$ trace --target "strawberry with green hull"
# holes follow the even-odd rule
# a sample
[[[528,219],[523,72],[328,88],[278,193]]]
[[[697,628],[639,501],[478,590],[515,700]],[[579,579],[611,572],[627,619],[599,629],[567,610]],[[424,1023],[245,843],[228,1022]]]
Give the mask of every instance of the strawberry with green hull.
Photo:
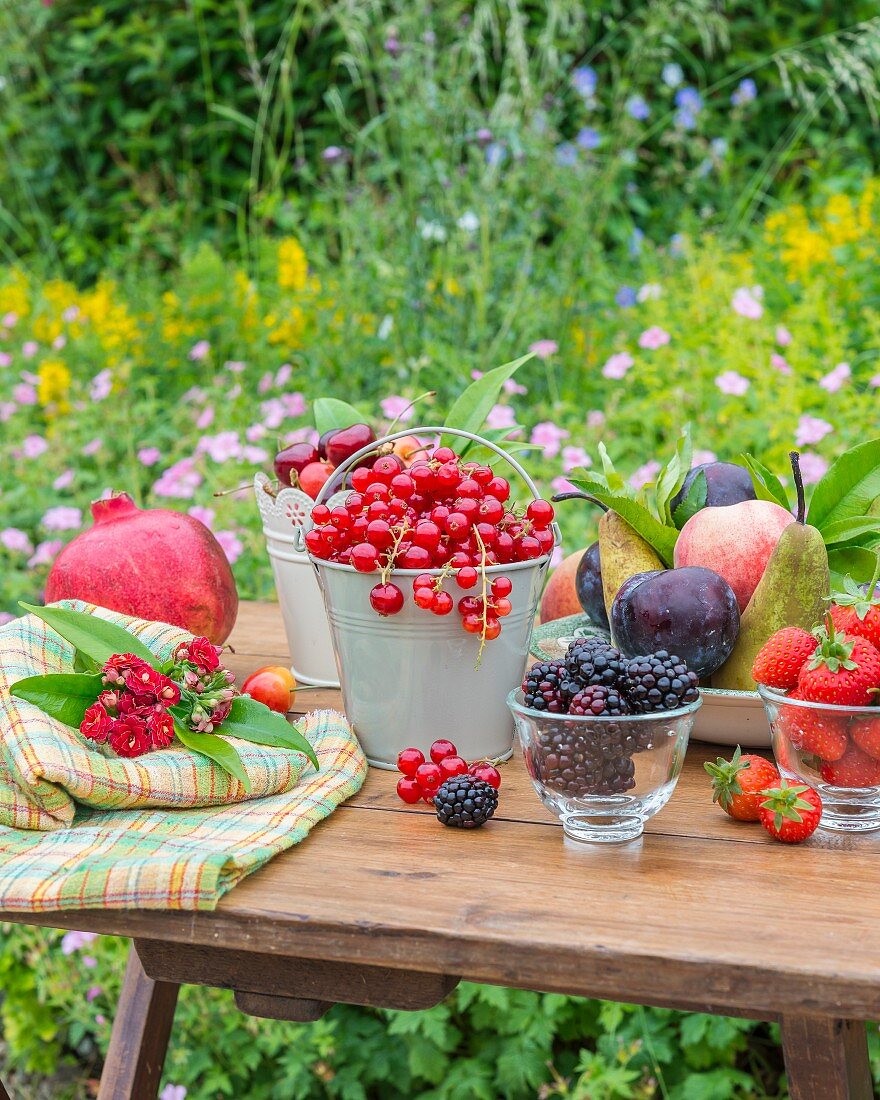
[[[783,783],[778,787],[765,791],[760,806],[760,823],[773,838],[784,843],[801,843],[814,833],[822,816],[822,802],[818,793],[807,785],[794,785]]]
[[[760,804],[766,789],[779,783],[779,773],[772,763],[757,754],[742,755],[741,749],[738,745],[730,762],[719,757],[715,763],[705,761],[704,768],[712,779],[713,798],[730,817],[741,821],[758,821],[760,816]]]
[[[795,688],[803,665],[816,653],[817,641],[815,635],[802,628],[794,626],[781,629],[772,635],[757,654],[751,670],[752,678],[757,682],[776,689],[787,690]]]
[[[880,595],[876,594],[875,585],[877,578],[875,577],[865,591],[851,579],[847,577],[844,583],[844,592],[834,593],[834,601],[830,608],[830,614],[836,630],[851,636],[861,636],[880,650]]]
[[[842,758],[848,747],[847,716],[817,708],[797,706],[782,706],[777,721],[780,730],[797,750],[803,753],[815,755],[825,762],[833,762]],[[796,690],[788,693],[791,700],[806,701],[803,695]]]
[[[880,691],[880,652],[866,639],[859,636],[852,637],[837,633],[829,615],[827,625],[816,631],[818,645],[814,655],[801,670],[798,681],[798,691],[804,700],[843,706],[867,706],[876,702]]]
[[[867,754],[853,743],[838,761],[824,763],[819,770],[824,782],[832,786],[853,789],[869,788],[880,785],[880,761]]]

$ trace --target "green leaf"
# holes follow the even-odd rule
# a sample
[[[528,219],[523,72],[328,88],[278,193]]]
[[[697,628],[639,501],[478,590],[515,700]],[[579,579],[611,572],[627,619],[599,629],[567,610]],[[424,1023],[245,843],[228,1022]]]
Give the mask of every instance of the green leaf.
[[[693,449],[689,425],[685,425],[677,444],[673,456],[657,477],[655,489],[656,512],[657,518],[668,525],[673,524],[670,502],[682,487],[691,467]]]
[[[237,737],[257,744],[293,750],[305,754],[317,770],[319,766],[313,747],[297,728],[289,723],[285,717],[247,695],[235,697],[228,717],[221,724],[221,730],[225,735]]]
[[[601,441],[598,445],[598,450],[602,463],[604,480],[611,491],[619,491],[625,489],[625,484],[623,478],[616,470],[604,444]]]
[[[65,608],[36,606],[21,602],[20,606],[43,621],[85,656],[102,665],[114,654],[131,653],[155,665],[157,659],[145,644],[123,627],[92,615]]]
[[[843,587],[847,576],[851,577],[856,583],[867,583],[873,578],[878,561],[878,554],[873,550],[860,547],[848,546],[847,547],[830,549],[828,553],[829,567],[831,574],[831,591]]]
[[[444,426],[478,434],[488,414],[497,401],[504,383],[525,363],[535,356],[531,352],[519,358],[489,371],[469,385],[457,398],[450,409]],[[441,442],[454,447],[461,455],[466,452],[467,446],[462,447],[460,437],[444,436]]]
[[[586,492],[626,520],[641,537],[645,539],[667,566],[673,567],[673,553],[678,534],[677,528],[661,524],[645,506],[624,493],[609,491],[602,482],[592,477],[584,471],[585,477],[576,476],[582,471],[576,470],[569,476],[572,483]]]
[[[175,719],[175,729],[177,737],[184,746],[211,759],[240,782],[249,794],[251,790],[251,784],[238,752],[222,737],[216,734],[200,733],[188,729]]]
[[[759,499],[777,503],[788,511],[792,511],[786,490],[777,476],[750,454],[745,454],[741,456],[744,463],[751,475],[756,494]]]
[[[821,533],[827,546],[850,542],[852,540],[867,535],[876,535],[880,538],[880,517],[871,515],[855,516],[844,519],[832,521],[823,528]]]
[[[364,415],[351,405],[343,401],[333,398],[317,398],[314,403],[314,415],[316,428],[320,435],[331,430],[345,428],[357,423],[365,423]]]
[[[865,515],[880,492],[880,438],[859,445],[846,452],[836,460],[814,488],[808,514],[809,522],[823,532],[832,523],[852,517]]]
[[[86,711],[96,700],[103,688],[102,676],[98,674],[66,673],[31,676],[18,681],[10,687],[10,694],[37,706],[48,715],[78,730]]]
[[[708,494],[708,485],[705,470],[699,470],[683,498],[674,511],[673,518],[675,525],[679,530],[695,514],[706,506]]]
[[[91,673],[100,671],[101,666],[95,661],[87,656],[77,649],[74,654],[74,671],[78,673],[84,672]]]

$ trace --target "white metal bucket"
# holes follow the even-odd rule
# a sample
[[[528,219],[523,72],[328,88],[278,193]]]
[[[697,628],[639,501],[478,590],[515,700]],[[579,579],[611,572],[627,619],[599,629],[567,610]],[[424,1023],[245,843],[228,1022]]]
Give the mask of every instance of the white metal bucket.
[[[298,682],[317,686],[338,687],[336,661],[324,601],[311,560],[297,541],[297,532],[306,524],[310,524],[310,514],[314,501],[298,489],[284,488],[274,496],[265,490],[271,483],[264,473],[255,476],[255,494],[260,512],[291,656],[291,670]]]
[[[537,560],[487,567],[487,578],[504,574],[511,580],[511,613],[503,619],[500,637],[486,642],[478,668],[479,636],[464,632],[458,612],[441,617],[414,606],[411,580],[420,573],[440,570],[395,570],[389,576],[406,595],[402,612],[383,619],[370,607],[369,591],[378,581],[379,573],[361,574],[349,566],[312,558],[324,596],[343,693],[345,710],[372,765],[395,768],[398,752],[412,744],[427,753],[431,742],[441,737],[453,740],[462,756],[469,760],[505,758],[513,751],[513,721],[505,700],[508,693],[521,682],[527,659],[529,637],[550,559],[549,554]],[[535,497],[538,489],[514,459],[487,441],[449,428],[418,428],[395,434],[358,452],[336,471],[336,475],[382,444],[408,435],[441,432],[477,440],[512,464]],[[454,578],[446,578],[443,585],[457,603],[462,595],[479,593],[479,586],[467,594],[457,587]]]

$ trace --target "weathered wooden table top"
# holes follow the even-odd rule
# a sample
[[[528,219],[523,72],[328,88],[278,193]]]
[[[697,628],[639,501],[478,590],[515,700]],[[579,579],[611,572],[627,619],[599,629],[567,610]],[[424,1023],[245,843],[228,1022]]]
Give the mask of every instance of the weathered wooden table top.
[[[820,831],[798,848],[774,843],[759,827],[733,823],[712,804],[702,762],[722,749],[694,744],[671,803],[649,823],[643,839],[623,845],[583,846],[564,840],[561,826],[539,802],[518,757],[503,767],[500,808],[490,825],[474,833],[441,828],[428,806],[407,807],[395,797],[396,773],[372,769],[363,790],[292,849],[227,893],[214,913],[83,911],[13,919],[165,941],[459,975],[476,981],[758,1016],[794,1011],[860,1018],[880,1018],[880,834],[849,839]],[[260,664],[287,663],[287,645],[276,605],[252,604],[242,606],[229,662],[241,680]],[[301,691],[295,710],[341,705],[338,691]]]

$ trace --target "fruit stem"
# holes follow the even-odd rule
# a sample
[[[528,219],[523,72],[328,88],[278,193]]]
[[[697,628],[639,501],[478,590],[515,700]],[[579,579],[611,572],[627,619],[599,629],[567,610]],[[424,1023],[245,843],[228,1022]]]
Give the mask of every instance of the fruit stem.
[[[252,489],[251,484],[247,483],[231,489],[216,491],[212,493],[212,497],[221,497]]]
[[[477,670],[481,662],[482,654],[485,646],[488,621],[488,608],[487,591],[488,587],[486,567],[486,549],[485,544],[479,532],[475,526],[474,534],[480,550],[481,556],[480,572],[481,576],[482,618],[481,639],[475,667]]]
[[[806,510],[804,485],[799,463],[799,451],[793,450],[789,454],[793,476],[797,494],[797,509],[796,522],[803,526],[806,518]]]
[[[574,499],[580,499],[585,500],[597,506],[604,512],[608,512],[609,508],[600,501],[593,497],[579,490],[555,494],[551,499],[554,503]]]

